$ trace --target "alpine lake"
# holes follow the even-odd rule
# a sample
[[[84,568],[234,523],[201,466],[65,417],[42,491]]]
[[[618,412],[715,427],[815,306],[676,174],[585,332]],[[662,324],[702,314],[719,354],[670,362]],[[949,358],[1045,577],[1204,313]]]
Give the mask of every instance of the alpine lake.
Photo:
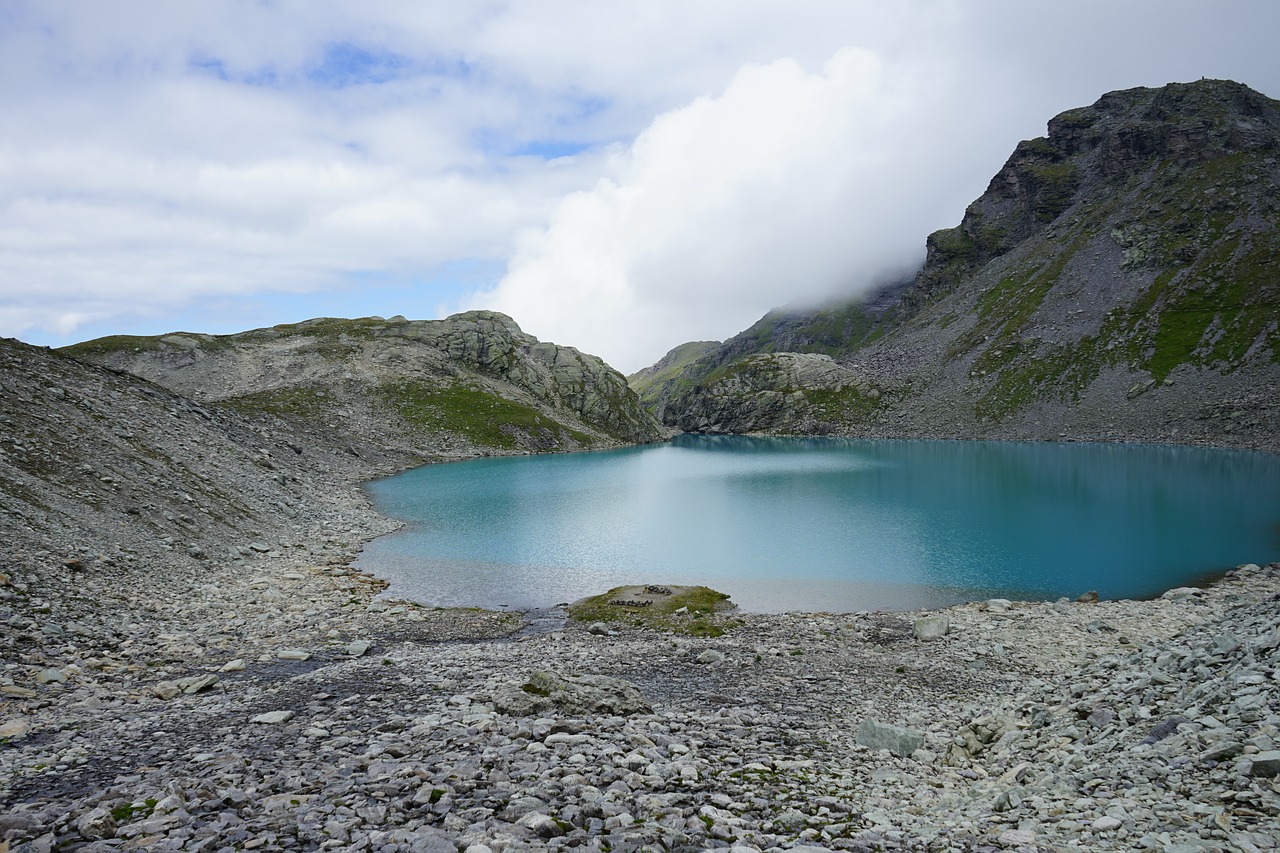
[[[434,605],[526,610],[577,600],[625,584],[706,585],[728,594],[744,610],[838,612],[930,608],[991,597],[1048,601],[1096,589],[1102,598],[1140,598],[1207,581],[1240,563],[1280,560],[1280,456],[1256,452],[1183,446],[1054,443],[758,438],[683,435],[668,443],[612,451],[488,458],[425,466],[367,485],[379,511],[407,522],[404,529],[369,543],[356,565],[391,581],[393,594]]]

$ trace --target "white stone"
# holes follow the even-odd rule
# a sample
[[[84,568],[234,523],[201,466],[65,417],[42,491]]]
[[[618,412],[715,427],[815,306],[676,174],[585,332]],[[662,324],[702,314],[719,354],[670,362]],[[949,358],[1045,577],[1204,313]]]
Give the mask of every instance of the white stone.
[[[289,721],[295,717],[295,712],[288,710],[278,710],[257,715],[251,718],[251,722],[262,724],[281,724]]]

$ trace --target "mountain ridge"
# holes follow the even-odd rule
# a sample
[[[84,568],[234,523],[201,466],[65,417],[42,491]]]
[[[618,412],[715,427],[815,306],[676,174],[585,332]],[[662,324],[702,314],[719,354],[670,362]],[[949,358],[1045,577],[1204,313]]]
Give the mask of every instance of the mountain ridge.
[[[493,311],[470,311],[439,320],[321,318],[220,336],[181,332],[149,337],[107,337],[65,347],[63,353],[131,373],[206,404],[286,418],[312,429],[361,436],[369,443],[410,453],[421,447],[423,455],[583,449],[657,440],[665,433],[643,409],[622,375],[596,357],[525,334],[509,316]]]
[[[1280,289],[1269,262],[1280,254],[1280,103],[1232,81],[1201,82],[1109,92],[1090,106],[1069,110],[1049,120],[1047,137],[1021,142],[957,226],[928,235],[926,263],[906,289],[791,316],[772,314],[686,368],[662,415],[669,425],[687,431],[999,438],[1202,441],[1275,448],[1276,389],[1280,387]],[[766,360],[784,349],[828,354],[883,392],[876,405],[831,406],[828,385],[744,389],[723,383],[725,366],[748,358]]]

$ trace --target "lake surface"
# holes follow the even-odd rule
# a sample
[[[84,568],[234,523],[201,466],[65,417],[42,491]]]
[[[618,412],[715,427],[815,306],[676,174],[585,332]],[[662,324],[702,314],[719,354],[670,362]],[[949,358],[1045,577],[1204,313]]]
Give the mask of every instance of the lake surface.
[[[1280,457],[1261,453],[1188,447],[1047,443],[812,439],[682,436],[669,444],[602,452],[482,459],[422,467],[367,486],[381,512],[411,522],[405,530],[371,542],[357,564],[390,580],[395,593],[436,605],[532,608],[572,600],[627,583],[704,584],[726,592],[746,611],[844,611],[930,607],[990,597],[1054,599],[1096,589],[1105,598],[1153,596],[1244,563],[1280,560]]]

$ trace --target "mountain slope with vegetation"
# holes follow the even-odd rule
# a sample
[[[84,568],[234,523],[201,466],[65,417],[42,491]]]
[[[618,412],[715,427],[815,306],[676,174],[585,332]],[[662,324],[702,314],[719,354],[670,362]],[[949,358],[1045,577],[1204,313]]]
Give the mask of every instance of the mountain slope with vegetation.
[[[1199,441],[1275,447],[1280,393],[1280,280],[1273,260],[1280,255],[1280,104],[1236,82],[1207,81],[1111,92],[1090,106],[1064,112],[1050,121],[1048,137],[1022,142],[958,226],[928,236],[926,264],[907,288],[881,290],[875,297],[813,312],[771,315],[683,370],[681,388],[666,402],[664,421],[686,431]],[[827,354],[882,393],[872,404],[832,407],[829,384],[807,385],[778,370],[782,382],[769,387],[734,385],[728,366],[750,359],[773,359],[786,350]],[[765,424],[757,416],[763,396],[771,399],[776,414]]]
[[[409,321],[402,318],[320,319],[223,336],[181,333],[155,337],[108,337],[67,347],[65,353],[137,375],[208,405],[281,418],[332,439],[353,435],[378,446],[425,457],[496,452],[571,450],[661,439],[664,431],[642,407],[623,376],[598,358],[524,334],[510,317],[495,312],[475,311],[436,321]]]

